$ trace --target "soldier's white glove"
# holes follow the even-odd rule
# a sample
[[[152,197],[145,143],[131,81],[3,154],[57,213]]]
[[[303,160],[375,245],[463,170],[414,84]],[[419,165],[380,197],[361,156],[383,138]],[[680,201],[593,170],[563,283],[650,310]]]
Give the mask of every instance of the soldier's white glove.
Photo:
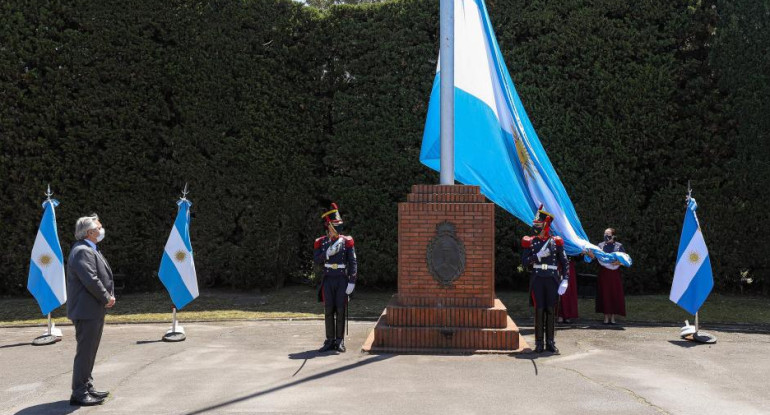
[[[342,238],[338,238],[326,251],[326,257],[327,259],[335,255],[339,252],[341,248],[343,243],[344,243]]]
[[[565,280],[562,280],[558,288],[558,293],[560,296],[564,294],[566,291],[568,287],[568,280],[564,279]]]
[[[349,295],[354,291],[355,285],[354,283],[348,283],[346,290],[346,294]]]
[[[550,242],[543,245],[536,255],[539,261],[543,260],[541,259],[547,257],[551,254],[549,247],[550,243]]]

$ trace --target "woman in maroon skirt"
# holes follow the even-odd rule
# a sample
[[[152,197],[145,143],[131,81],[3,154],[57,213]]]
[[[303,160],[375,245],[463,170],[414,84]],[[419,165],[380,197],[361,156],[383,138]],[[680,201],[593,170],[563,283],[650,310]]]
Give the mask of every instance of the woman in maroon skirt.
[[[615,315],[626,316],[624,295],[620,267],[620,263],[616,261],[609,264],[599,263],[601,267],[599,273],[597,281],[596,300],[596,313],[604,313],[604,324],[616,324]],[[597,244],[599,248],[608,253],[617,252],[625,252],[623,245],[615,241],[615,229],[609,228],[604,231],[604,242]],[[594,255],[588,250],[587,255],[594,259]]]

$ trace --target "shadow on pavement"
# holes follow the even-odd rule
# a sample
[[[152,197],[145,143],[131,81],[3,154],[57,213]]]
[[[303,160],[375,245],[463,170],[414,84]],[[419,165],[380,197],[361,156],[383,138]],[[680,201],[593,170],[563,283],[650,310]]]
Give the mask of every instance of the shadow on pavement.
[[[295,381],[282,385],[260,391],[237,398],[226,401],[187,413],[186,415],[196,415],[205,413],[211,411],[216,411],[225,407],[285,389],[305,383],[335,375],[344,372],[364,366],[369,364],[378,362],[392,358],[395,355],[376,355],[357,362],[353,363],[334,369],[330,370]]]
[[[69,400],[63,400],[61,401],[53,402],[36,405],[28,408],[23,409],[14,415],[34,415],[38,414],[45,415],[60,415],[69,414],[77,410],[80,407],[69,405]]]
[[[674,345],[685,348],[690,348],[702,345],[704,345],[708,346],[708,344],[685,340],[669,340],[668,342]]]
[[[333,351],[324,352],[320,352],[316,350],[309,350],[303,352],[295,353],[291,353],[288,355],[289,359],[296,360],[303,360],[303,362],[299,368],[293,373],[292,377],[296,376],[304,367],[307,362],[307,360],[319,357],[334,356],[339,354],[339,352]]]
[[[155,343],[160,343],[163,341],[161,340],[139,340],[135,342],[137,343],[135,344],[139,345]]]
[[[7,348],[17,347],[24,346],[28,346],[32,344],[30,342],[26,342],[24,343],[19,343],[6,345],[0,346],[0,349]]]
[[[295,360],[299,360],[303,359],[305,360],[312,359],[318,357],[334,356],[340,353],[335,351],[324,352],[320,352],[316,349],[295,353],[291,353],[288,355],[289,359]]]
[[[532,351],[527,352],[519,353],[509,355],[517,359],[522,360],[530,360],[533,365],[535,377],[538,375],[538,368],[536,362],[537,359],[541,357],[547,357],[552,355],[551,353],[545,354],[541,353],[539,354]]]

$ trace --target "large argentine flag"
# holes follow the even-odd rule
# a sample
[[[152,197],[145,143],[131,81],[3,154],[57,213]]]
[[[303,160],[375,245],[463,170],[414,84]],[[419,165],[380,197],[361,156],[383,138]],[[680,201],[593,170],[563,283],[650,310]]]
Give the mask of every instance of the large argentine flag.
[[[713,287],[713,275],[708,252],[699,224],[696,214],[697,204],[695,199],[690,198],[686,212],[679,247],[673,281],[669,299],[693,315],[696,313],[705,301]]]
[[[455,100],[455,178],[462,183],[479,186],[486,197],[526,223],[530,223],[540,203],[544,203],[544,210],[554,215],[553,231],[564,238],[568,255],[577,255],[587,248],[593,250],[600,262],[609,263],[619,261],[626,266],[631,266],[631,259],[624,253],[605,253],[589,242],[565,189],[549,160],[525,111],[503,59],[483,0],[455,0],[454,88]],[[420,156],[421,163],[435,170],[440,170],[440,75],[441,64],[440,59],[431,95]]]
[[[59,241],[56,224],[55,208],[60,203],[54,199],[48,199],[43,204],[44,212],[34,244],[31,256],[30,268],[27,288],[37,301],[41,309],[42,314],[46,315],[66,302],[67,298],[66,293],[65,276],[62,251]]]
[[[190,241],[189,231],[191,202],[183,198],[178,201],[179,209],[174,225],[165,248],[159,271],[159,277],[168,291],[175,306],[180,310],[199,295],[197,280],[193,258],[193,253]]]

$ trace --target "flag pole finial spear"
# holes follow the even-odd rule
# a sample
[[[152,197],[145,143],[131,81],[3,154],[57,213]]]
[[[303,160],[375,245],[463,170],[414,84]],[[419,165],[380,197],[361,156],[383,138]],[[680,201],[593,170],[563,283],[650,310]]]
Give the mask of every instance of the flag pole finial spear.
[[[187,194],[189,193],[188,188],[188,183],[186,182],[183,190],[182,191],[182,200],[187,200],[186,197]]]
[[[45,194],[47,197],[47,201],[51,201],[51,196],[53,196],[53,192],[52,194],[50,187],[50,182],[47,187],[47,190]]]

